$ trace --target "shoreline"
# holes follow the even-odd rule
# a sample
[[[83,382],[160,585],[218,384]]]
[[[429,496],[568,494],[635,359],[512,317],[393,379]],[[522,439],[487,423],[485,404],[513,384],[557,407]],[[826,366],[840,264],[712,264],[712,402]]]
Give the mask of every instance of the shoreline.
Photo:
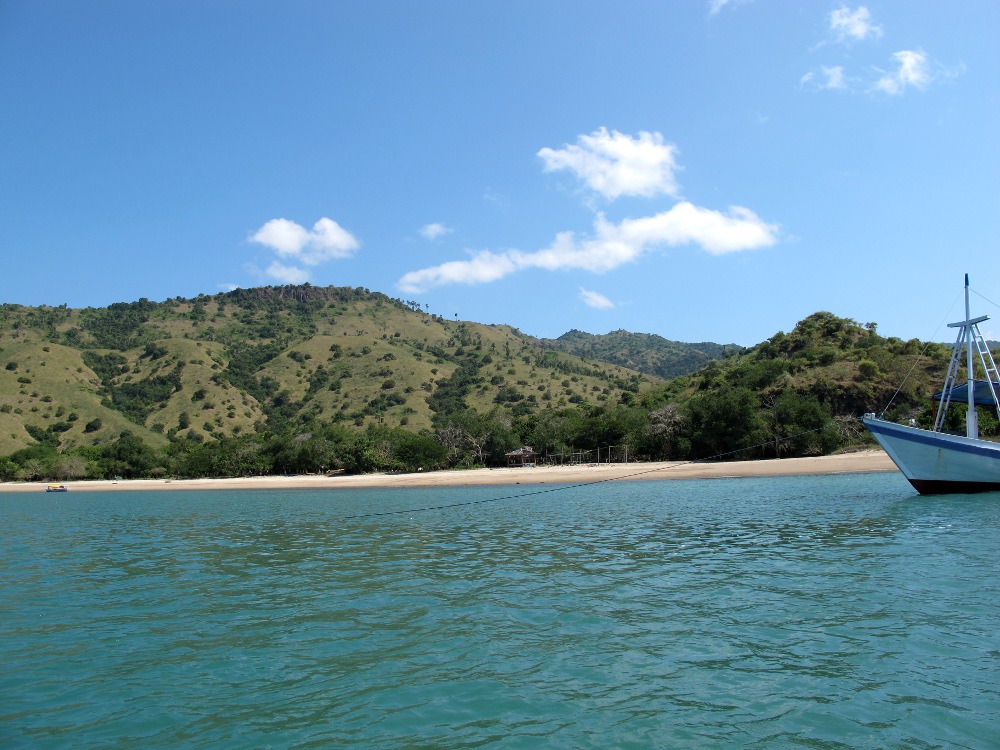
[[[580,484],[614,480],[644,481],[659,480],[766,477],[898,471],[890,458],[880,449],[859,452],[815,457],[728,462],[658,462],[512,468],[451,470],[428,472],[363,474],[359,475],[308,475],[190,479],[82,480],[61,482],[71,491],[96,491],[333,489],[354,489],[549,484]],[[49,482],[2,482],[0,486],[0,494],[22,492],[44,492]]]

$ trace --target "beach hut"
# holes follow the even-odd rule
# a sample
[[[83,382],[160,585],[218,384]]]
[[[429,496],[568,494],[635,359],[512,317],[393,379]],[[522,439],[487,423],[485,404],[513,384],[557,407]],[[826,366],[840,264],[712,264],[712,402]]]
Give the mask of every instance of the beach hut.
[[[507,453],[506,452],[507,467],[525,467],[534,466],[538,454],[529,446],[526,446]]]

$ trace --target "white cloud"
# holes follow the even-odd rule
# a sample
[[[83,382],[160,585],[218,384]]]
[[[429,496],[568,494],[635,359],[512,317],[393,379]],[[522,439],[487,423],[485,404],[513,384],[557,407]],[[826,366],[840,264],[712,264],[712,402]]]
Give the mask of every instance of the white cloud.
[[[511,254],[480,251],[468,260],[447,262],[437,266],[407,273],[397,283],[398,287],[405,292],[420,293],[430,288],[455,283],[473,284],[490,282],[498,280],[517,270],[518,266]]]
[[[874,84],[873,89],[892,95],[901,94],[908,87],[925,88],[930,82],[932,77],[926,53],[920,51],[904,50],[895,53],[894,57],[898,63],[898,69],[893,72],[886,73]]]
[[[611,309],[616,306],[609,298],[598,292],[579,287],[580,299],[588,306],[597,309]]]
[[[334,221],[324,217],[315,223],[311,231],[287,219],[273,219],[265,224],[250,237],[252,241],[270,248],[283,258],[296,260],[305,264],[315,266],[330,260],[350,257],[360,245],[356,238]]]
[[[447,284],[480,284],[494,282],[522,270],[535,269],[551,271],[574,269],[594,273],[604,273],[636,260],[656,248],[695,244],[711,254],[719,255],[769,246],[778,242],[779,226],[765,222],[749,209],[735,206],[725,212],[699,207],[685,200],[655,215],[613,223],[598,213],[590,235],[580,236],[571,231],[559,232],[549,246],[530,252],[515,249],[500,251],[481,250],[470,254],[468,258],[408,272],[397,281],[398,288],[407,293],[418,293]],[[568,169],[595,191],[609,198],[630,195],[677,194],[675,145],[665,143],[660,133],[641,132],[635,138],[602,128],[590,134],[577,137],[577,144],[558,150],[544,148],[537,153],[545,162],[545,171]],[[612,302],[598,293],[580,289],[586,303],[599,307],[613,306]]]
[[[838,41],[856,40],[860,41],[869,38],[880,38],[883,32],[882,27],[872,22],[869,10],[865,6],[860,6],[852,12],[847,6],[843,6],[830,13],[830,30]]]
[[[284,263],[274,262],[264,271],[268,276],[287,283],[301,283],[309,278],[309,272],[298,265],[288,265],[295,262],[306,266],[317,266],[329,261],[350,257],[360,245],[357,239],[335,221],[325,217],[315,223],[311,231],[294,222],[283,218],[268,221],[250,237],[251,241],[273,250]]]
[[[634,138],[602,127],[589,135],[579,135],[576,144],[559,149],[543,148],[536,154],[545,161],[544,171],[569,170],[590,188],[611,200],[626,195],[650,197],[658,194],[677,195],[678,189],[674,174],[678,167],[675,160],[676,146],[664,143],[662,135],[658,133],[641,132]]]
[[[845,76],[843,67],[839,66],[825,67],[827,66],[821,66],[818,71],[811,71],[802,77],[801,83],[818,89],[829,90],[844,89],[848,88],[847,80]]]
[[[425,239],[432,240],[444,235],[449,234],[454,230],[442,223],[430,223],[420,229],[420,233]]]
[[[310,276],[308,271],[296,266],[285,265],[277,261],[273,261],[264,272],[269,277],[287,284],[300,284],[309,280]]]
[[[282,218],[269,221],[251,237],[252,241],[265,245],[273,249],[280,255],[292,254],[296,253],[307,243],[309,234],[305,229],[296,223]]]
[[[495,281],[519,270],[534,268],[548,270],[578,269],[596,273],[606,272],[634,261],[657,246],[699,245],[709,253],[718,255],[773,245],[777,241],[778,227],[764,222],[753,212],[743,207],[731,207],[728,214],[695,206],[683,201],[667,211],[645,218],[624,220],[619,224],[613,224],[600,215],[596,219],[592,237],[579,239],[573,232],[560,232],[549,247],[528,253],[517,250],[499,252],[481,251],[468,260],[451,262],[405,274],[398,282],[399,289],[409,293],[419,293],[433,287],[454,283],[474,284]]]

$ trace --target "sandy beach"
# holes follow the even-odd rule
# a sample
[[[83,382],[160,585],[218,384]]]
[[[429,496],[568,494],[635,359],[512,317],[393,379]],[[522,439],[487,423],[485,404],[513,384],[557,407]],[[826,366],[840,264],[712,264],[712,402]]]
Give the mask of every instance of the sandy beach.
[[[673,480],[682,479],[810,475],[895,471],[896,467],[883,451],[873,450],[829,456],[734,462],[668,462],[597,464],[403,473],[382,473],[358,475],[309,475],[196,479],[86,480],[64,482],[70,491],[92,491],[284,489],[393,488],[446,486],[558,484],[579,484],[615,480]],[[8,482],[0,484],[0,492],[44,492],[48,482]]]

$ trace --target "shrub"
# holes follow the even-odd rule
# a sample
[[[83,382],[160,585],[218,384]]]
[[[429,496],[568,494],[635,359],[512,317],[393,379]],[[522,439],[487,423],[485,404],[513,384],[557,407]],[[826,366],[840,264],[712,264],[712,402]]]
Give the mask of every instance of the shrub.
[[[869,359],[865,359],[860,361],[858,365],[859,372],[865,379],[870,379],[878,376],[880,372],[879,366],[873,361]]]

